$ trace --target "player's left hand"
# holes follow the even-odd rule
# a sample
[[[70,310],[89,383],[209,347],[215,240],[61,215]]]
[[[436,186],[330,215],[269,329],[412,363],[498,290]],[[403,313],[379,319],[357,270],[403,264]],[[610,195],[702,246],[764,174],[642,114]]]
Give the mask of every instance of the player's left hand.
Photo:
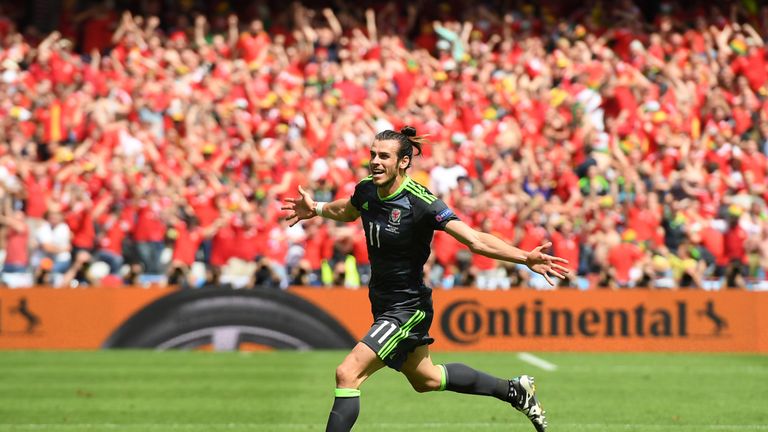
[[[560,279],[565,279],[570,270],[559,263],[568,264],[566,259],[542,253],[542,250],[551,247],[552,243],[548,242],[529,252],[526,261],[526,265],[534,272],[542,275],[551,286],[555,285],[550,276],[554,276]]]

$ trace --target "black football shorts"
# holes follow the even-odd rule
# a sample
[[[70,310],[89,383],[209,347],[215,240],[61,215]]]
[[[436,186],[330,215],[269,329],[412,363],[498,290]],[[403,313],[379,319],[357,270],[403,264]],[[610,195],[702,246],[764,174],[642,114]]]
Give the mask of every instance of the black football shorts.
[[[387,311],[377,316],[371,328],[363,338],[362,342],[373,350],[382,361],[389,367],[399,371],[408,356],[416,347],[433,343],[434,339],[430,337],[428,333],[433,317],[433,310],[429,307],[428,310],[410,309]]]

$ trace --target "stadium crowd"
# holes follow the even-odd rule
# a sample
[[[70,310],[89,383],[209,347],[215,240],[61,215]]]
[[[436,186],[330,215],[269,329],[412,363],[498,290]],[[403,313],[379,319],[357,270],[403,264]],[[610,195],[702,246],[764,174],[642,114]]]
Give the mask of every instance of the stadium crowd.
[[[31,25],[17,29],[11,4],[0,5],[0,184],[4,282],[11,287],[39,283],[60,286],[171,283],[198,286],[207,282],[284,287],[290,284],[360,286],[369,274],[364,237],[359,224],[339,225],[317,218],[290,228],[281,218],[280,201],[302,185],[323,201],[349,196],[367,170],[368,148],[376,131],[411,125],[430,139],[423,157],[417,158],[411,176],[446,201],[462,219],[527,250],[551,239],[554,254],[569,259],[574,276],[563,285],[574,287],[765,288],[768,265],[768,63],[763,35],[768,34],[768,7],[749,2],[714,5],[665,2],[649,17],[629,0],[581,3],[566,10],[555,2],[519,6],[500,13],[496,2],[415,2],[407,6],[391,1],[371,7],[310,8],[298,3],[270,10],[264,3],[235,11],[224,1],[203,10],[194,9],[195,2],[181,2],[170,12],[163,1],[149,0],[139,10],[118,12],[106,2],[61,14],[56,31],[45,34]],[[426,275],[433,287],[474,286],[486,289],[547,285],[536,275],[468,252],[444,233],[436,233]]]

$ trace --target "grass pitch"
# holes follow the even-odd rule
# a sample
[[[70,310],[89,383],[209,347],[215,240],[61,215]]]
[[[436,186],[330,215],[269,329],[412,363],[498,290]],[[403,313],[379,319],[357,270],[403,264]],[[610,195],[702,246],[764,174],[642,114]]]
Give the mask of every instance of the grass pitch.
[[[279,352],[235,353],[113,351],[109,352],[0,352],[0,431],[137,431],[322,431],[332,402],[334,367],[345,356],[343,352]],[[515,353],[434,353],[434,362],[461,362],[503,377],[526,373],[536,376],[540,398],[549,415],[550,431],[768,431],[768,357],[747,355],[591,354],[542,353],[538,355],[557,366],[557,370],[548,372],[520,360]],[[526,418],[495,399],[449,393],[416,394],[401,375],[385,368],[362,386],[361,412],[355,432],[426,431],[457,432],[478,431],[534,431]]]

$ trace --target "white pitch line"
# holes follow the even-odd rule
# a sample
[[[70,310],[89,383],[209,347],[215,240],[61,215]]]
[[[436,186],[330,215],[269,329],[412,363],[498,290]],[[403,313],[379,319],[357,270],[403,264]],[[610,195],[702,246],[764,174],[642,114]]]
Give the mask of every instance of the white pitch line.
[[[16,429],[29,429],[33,430],[55,428],[89,429],[93,428],[106,429],[148,429],[161,428],[165,430],[180,429],[198,429],[209,430],[213,428],[224,429],[235,429],[246,428],[258,430],[267,427],[271,429],[316,429],[323,424],[305,423],[163,423],[141,423],[127,424],[105,423],[78,423],[60,424],[50,423],[44,424],[4,423],[0,425],[0,430],[7,426]],[[627,429],[631,430],[644,429],[660,430],[667,431],[673,428],[677,430],[684,430],[691,429],[696,431],[705,430],[743,430],[768,431],[768,425],[762,424],[722,424],[718,425],[696,424],[673,424],[601,423],[557,423],[558,427],[570,429],[586,429],[590,430],[601,429]],[[453,427],[483,428],[488,427],[509,426],[505,423],[493,422],[429,422],[425,423],[374,423],[362,426],[400,430],[429,429],[443,429]]]
[[[530,353],[526,352],[521,352],[517,355],[519,359],[532,365],[538,367],[547,371],[554,371],[558,369],[556,365]]]

